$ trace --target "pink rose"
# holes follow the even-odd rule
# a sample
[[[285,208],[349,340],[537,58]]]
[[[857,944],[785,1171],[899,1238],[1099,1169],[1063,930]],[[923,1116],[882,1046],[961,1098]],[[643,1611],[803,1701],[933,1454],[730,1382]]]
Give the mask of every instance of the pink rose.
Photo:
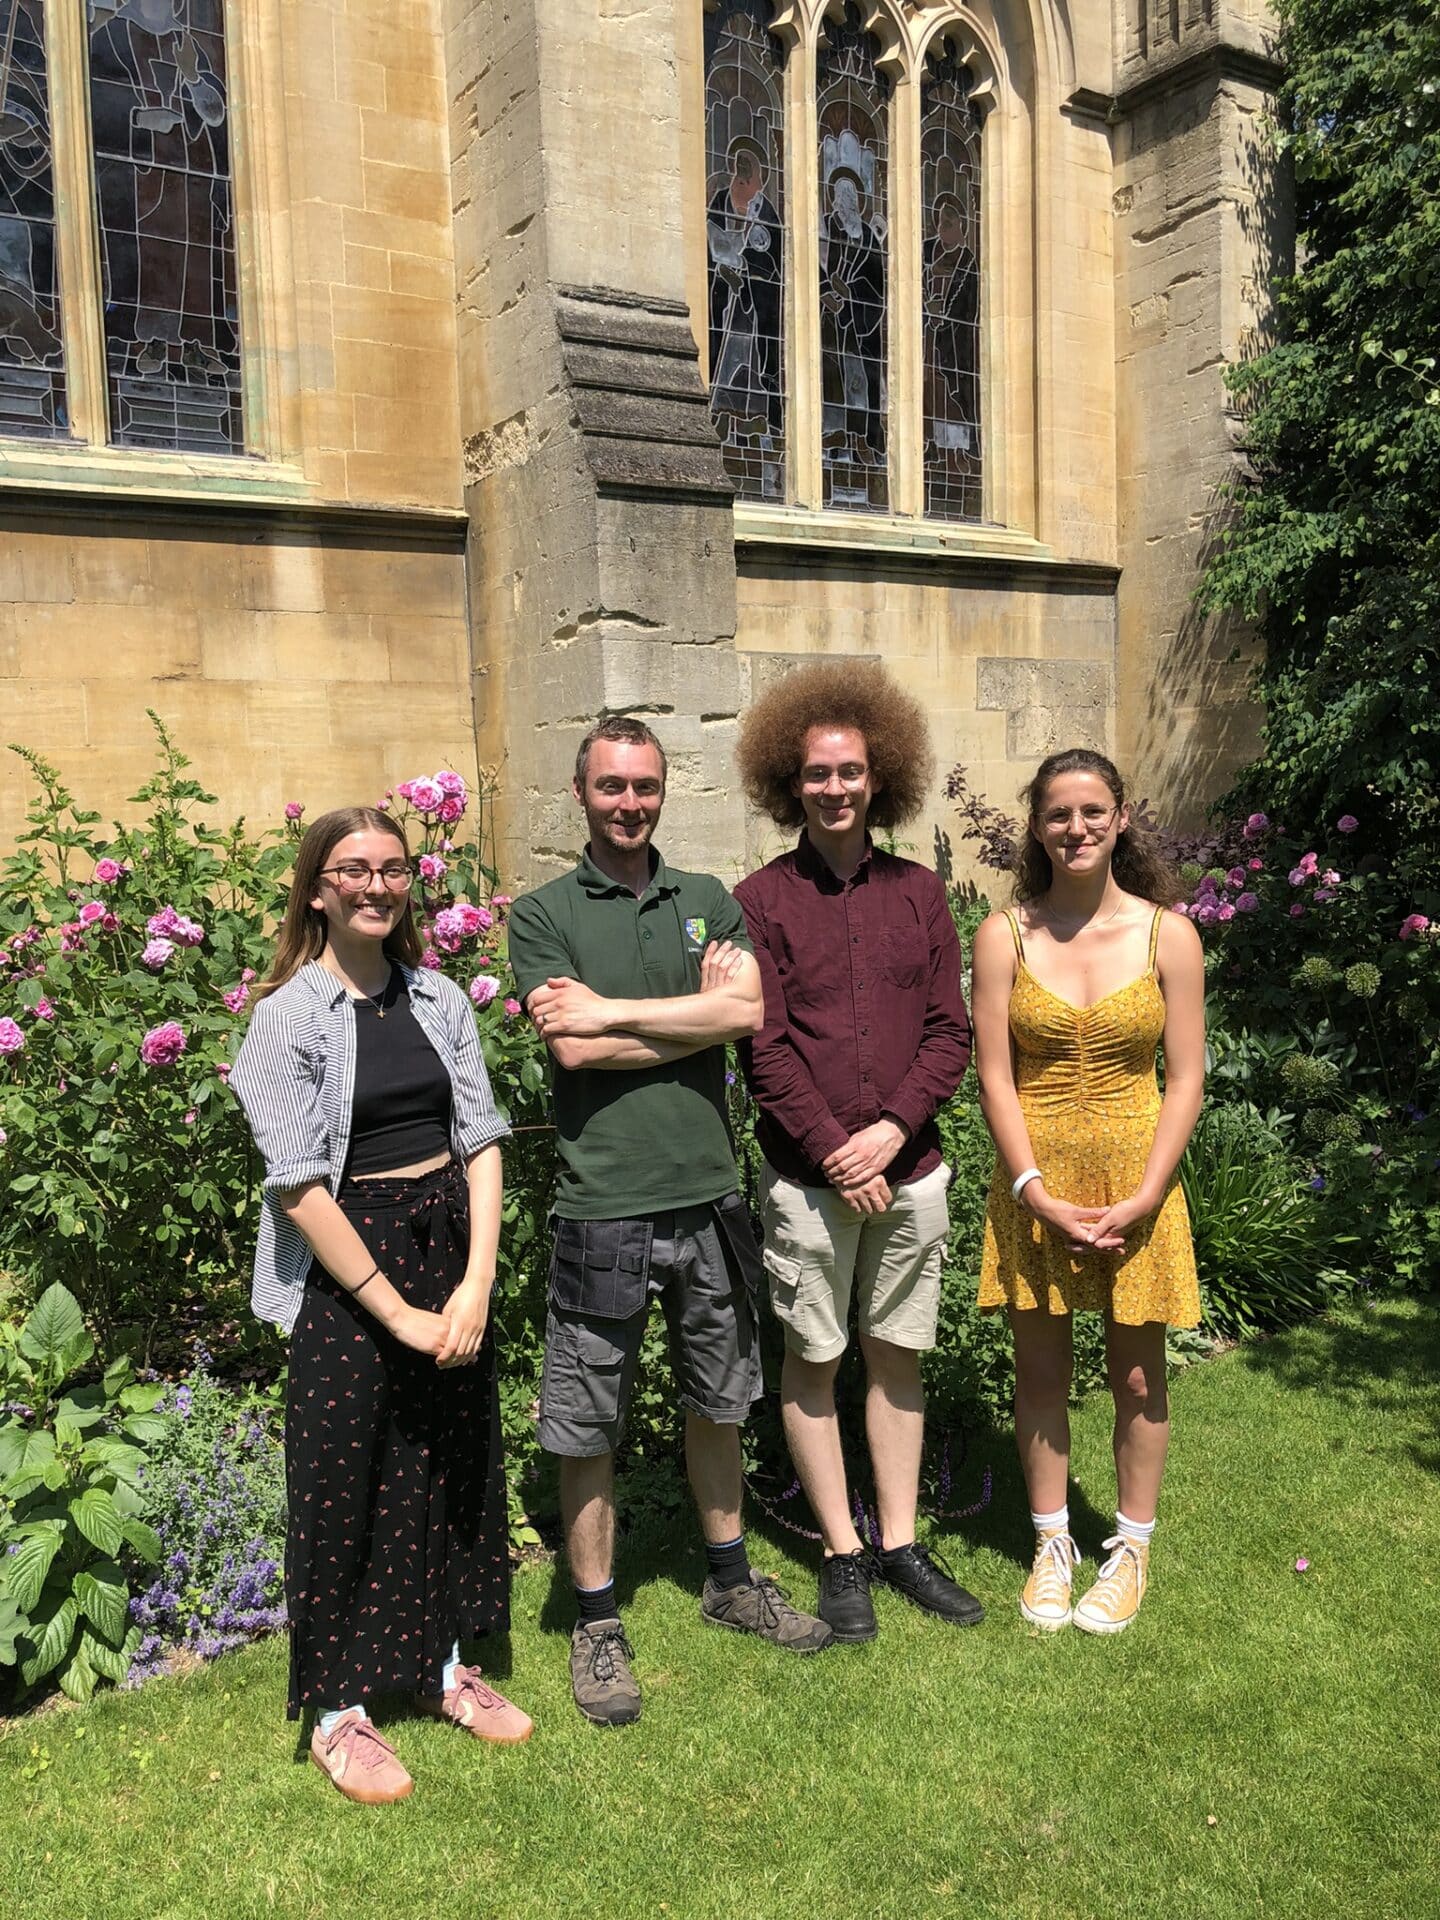
[[[93,876],[96,884],[109,885],[116,883],[122,878],[125,869],[120,862],[105,856],[97,862]]]
[[[1334,889],[1322,885],[1316,889],[1313,898],[1316,904],[1327,904],[1339,896]]]
[[[463,804],[468,798],[468,788],[464,778],[455,771],[446,769],[437,772],[434,777],[434,782],[446,796],[459,798]]]
[[[1399,938],[1403,941],[1408,941],[1424,934],[1429,930],[1431,923],[1427,917],[1417,912],[1406,917],[1399,928]]]
[[[407,802],[411,800],[413,783],[408,781],[402,781],[392,790]],[[386,798],[392,797],[388,792]]]
[[[42,996],[33,1009],[33,1017],[37,1020],[45,1022],[52,1022],[57,1018],[56,1010],[48,998]]]
[[[78,918],[81,925],[88,927],[99,921],[103,920],[107,910],[103,902],[91,900],[83,904],[80,909]]]
[[[1304,854],[1300,860],[1298,870],[1307,877],[1311,877],[1315,875],[1318,869],[1318,855],[1311,851]]]
[[[429,854],[422,854],[419,860],[419,869],[422,879],[431,884],[437,883],[443,879],[448,870],[447,864],[439,855]]]
[[[1246,862],[1249,873],[1258,873],[1264,871],[1264,861],[1257,857],[1253,857]]]
[[[8,1139],[8,1135],[3,1127],[0,1127],[0,1147],[3,1147]]]
[[[1230,922],[1235,916],[1236,908],[1232,903],[1226,902],[1219,906],[1216,912],[1216,919],[1221,922]]]
[[[1193,917],[1202,925],[1209,925],[1214,923],[1218,916],[1218,909],[1214,901],[1207,899],[1195,907]]]
[[[223,1003],[231,1013],[237,1015],[244,1011],[250,998],[248,986],[242,983],[222,994]]]
[[[1308,876],[1302,867],[1297,866],[1290,871],[1288,877],[1289,884],[1293,887],[1299,887],[1304,885]]]
[[[1297,902],[1292,904],[1289,910],[1290,917],[1295,918],[1303,917],[1306,910],[1303,903]]]
[[[1245,838],[1255,838],[1268,831],[1270,824],[1268,817],[1262,812],[1257,812],[1249,816],[1243,830]]]
[[[184,1114],[182,1123],[189,1128],[194,1125],[198,1118],[198,1109],[192,1108]]]
[[[284,804],[284,815],[287,821],[297,822],[302,818],[304,811],[303,803],[296,801],[291,801]]]
[[[1331,869],[1325,871],[1321,876],[1322,884],[1327,887],[1337,887],[1341,885],[1342,877],[1338,871]]]
[[[62,954],[82,952],[86,950],[80,923],[78,922],[63,923],[60,928],[60,949]]]
[[[424,969],[438,971],[443,967],[443,957],[434,947],[427,947],[422,951],[421,964]]]
[[[476,1006],[482,1008],[489,1005],[500,993],[500,981],[491,975],[481,975],[473,979],[469,988],[470,997]]]
[[[26,1044],[25,1036],[18,1024],[12,1017],[0,1017],[0,1055],[11,1055],[23,1050]]]
[[[168,963],[175,953],[175,944],[165,937],[156,937],[148,941],[140,956],[142,965],[157,973]]]
[[[1212,874],[1206,872],[1197,883],[1197,894],[1201,896],[1213,896],[1217,889],[1217,882]]]
[[[184,1029],[178,1022],[170,1021],[151,1029],[143,1036],[140,1049],[140,1058],[148,1066],[172,1066],[186,1049],[187,1039]]]
[[[1237,913],[1248,913],[1256,911],[1259,905],[1258,897],[1252,892],[1247,892],[1240,893],[1235,902],[1235,909]]]
[[[1244,868],[1237,866],[1228,871],[1226,878],[1228,885],[1232,888],[1237,889],[1243,887],[1246,877]]]
[[[497,912],[503,912],[512,902],[513,897],[506,894],[493,894],[490,903],[491,907]]]
[[[171,933],[177,917],[175,907],[168,905],[147,919],[146,930],[151,937],[168,937]]]
[[[172,937],[181,944],[192,947],[200,945],[206,936],[203,926],[188,917],[178,914],[174,916],[171,932]]]
[[[232,1070],[230,1063],[222,1061],[216,1065],[216,1074],[223,1084],[227,1084]]]
[[[453,824],[463,816],[465,809],[465,802],[454,795],[447,795],[442,801],[437,811],[438,819],[445,824]]]
[[[521,1012],[521,1005],[518,999],[508,996],[503,1003],[504,1014],[509,1018],[513,1018]]]
[[[423,814],[433,814],[439,811],[446,797],[443,791],[433,780],[422,778],[411,783],[409,797],[412,805]]]
[[[1344,834],[1351,834],[1357,831],[1360,823],[1357,817],[1348,813],[1341,816],[1337,822],[1337,830]]]
[[[247,966],[242,971],[241,980],[243,984],[252,984],[258,977],[256,970]]]

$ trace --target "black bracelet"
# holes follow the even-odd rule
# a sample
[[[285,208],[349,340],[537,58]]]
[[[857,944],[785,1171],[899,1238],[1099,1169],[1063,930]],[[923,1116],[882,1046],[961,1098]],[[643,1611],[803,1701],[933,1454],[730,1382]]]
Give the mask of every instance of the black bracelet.
[[[350,1290],[352,1297],[357,1297],[362,1290],[376,1277],[381,1273],[377,1265],[357,1286]]]

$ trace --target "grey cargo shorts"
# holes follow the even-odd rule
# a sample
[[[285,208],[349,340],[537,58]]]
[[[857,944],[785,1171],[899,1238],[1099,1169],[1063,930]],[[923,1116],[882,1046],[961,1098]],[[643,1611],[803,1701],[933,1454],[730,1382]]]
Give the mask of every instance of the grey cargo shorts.
[[[544,1449],[564,1457],[594,1457],[617,1449],[623,1433],[651,1299],[660,1298],[682,1407],[719,1424],[741,1424],[763,1389],[756,1307],[762,1268],[744,1204],[737,1193],[711,1203],[637,1218],[556,1221],[549,1287],[545,1357],[540,1402],[539,1437]]]

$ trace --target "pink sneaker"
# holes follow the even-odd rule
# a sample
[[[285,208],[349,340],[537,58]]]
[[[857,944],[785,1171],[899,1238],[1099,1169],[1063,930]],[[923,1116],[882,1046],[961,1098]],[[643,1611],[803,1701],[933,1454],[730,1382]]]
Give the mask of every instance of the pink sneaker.
[[[413,1780],[398,1759],[395,1750],[372,1723],[353,1710],[343,1715],[327,1736],[322,1734],[317,1723],[311,1742],[311,1758],[345,1797],[362,1804],[387,1804],[407,1797],[413,1789]]]
[[[459,1666],[456,1671],[456,1685],[440,1697],[420,1696],[417,1704],[424,1713],[450,1721],[480,1739],[503,1744],[517,1744],[528,1740],[534,1728],[530,1717],[487,1684],[478,1668]]]

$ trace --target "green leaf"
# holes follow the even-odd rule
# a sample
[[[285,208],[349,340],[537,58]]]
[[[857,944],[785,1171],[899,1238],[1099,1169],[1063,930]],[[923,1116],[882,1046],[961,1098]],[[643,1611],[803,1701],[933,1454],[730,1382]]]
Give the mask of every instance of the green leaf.
[[[86,1704],[93,1697],[96,1681],[96,1673],[86,1656],[83,1641],[60,1677],[60,1688],[67,1696],[78,1704]]]
[[[153,1443],[163,1438],[167,1430],[167,1423],[165,1417],[155,1414],[134,1414],[127,1417],[120,1423],[124,1432],[142,1446]]]
[[[76,1575],[73,1585],[73,1593],[80,1608],[87,1618],[112,1645],[119,1645],[128,1630],[128,1587],[121,1569],[113,1560],[102,1560]]]
[[[79,1609],[73,1594],[67,1593],[43,1625],[37,1640],[33,1632],[28,1637],[35,1641],[35,1651],[22,1661],[21,1670],[26,1686],[33,1687],[39,1679],[59,1666],[69,1651],[79,1616]]]
[[[55,1363],[87,1337],[83,1317],[76,1299],[60,1282],[54,1282],[42,1295],[23,1326],[19,1342],[21,1350],[31,1360],[41,1363]]]
[[[129,1412],[147,1413],[153,1410],[168,1391],[164,1384],[135,1384],[125,1388],[119,1395],[119,1404]]]
[[[43,1468],[53,1458],[55,1450],[53,1437],[43,1429],[28,1431],[18,1423],[0,1429],[0,1485],[15,1473]]]
[[[108,1363],[100,1384],[107,1400],[114,1400],[133,1379],[134,1363],[129,1353],[119,1353]]]
[[[29,1618],[11,1596],[0,1593],[0,1667],[16,1665],[19,1659],[18,1641],[28,1632]]]
[[[102,1386],[91,1386],[66,1396],[56,1405],[56,1425],[63,1421],[73,1430],[83,1430],[98,1424],[104,1419],[107,1407],[107,1399]]]
[[[112,1556],[119,1551],[124,1539],[124,1528],[120,1516],[110,1495],[101,1488],[89,1486],[71,1506],[71,1518],[87,1540],[103,1554]]]
[[[3,1562],[5,1587],[20,1609],[32,1614],[38,1602],[51,1566],[59,1550],[63,1536],[63,1528],[56,1523],[40,1523],[23,1531],[15,1550]]]
[[[138,1628],[132,1628],[119,1646],[109,1645],[87,1629],[82,1629],[80,1651],[95,1673],[117,1685],[125,1681],[140,1637]]]
[[[162,1556],[163,1546],[158,1533],[145,1522],[135,1517],[125,1517],[122,1522],[122,1532],[125,1541],[140,1560],[149,1565],[157,1564]]]

